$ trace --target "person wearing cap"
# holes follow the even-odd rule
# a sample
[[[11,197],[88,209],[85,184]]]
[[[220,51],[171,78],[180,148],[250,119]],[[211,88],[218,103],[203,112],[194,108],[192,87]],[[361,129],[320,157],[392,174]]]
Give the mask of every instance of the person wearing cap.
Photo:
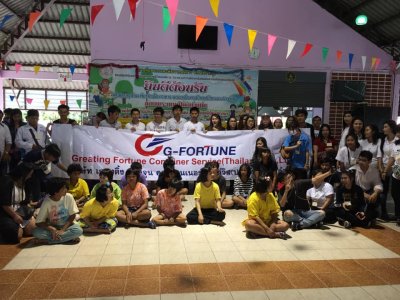
[[[270,117],[270,115],[266,113],[263,113],[261,117],[260,124],[258,125],[258,129],[261,130],[269,129],[273,129],[273,126]]]
[[[41,149],[45,148],[47,135],[46,127],[38,123],[39,119],[39,114],[38,110],[32,109],[27,111],[27,124],[20,127],[17,132],[15,140],[15,143],[17,147],[25,152],[24,155],[35,149]]]

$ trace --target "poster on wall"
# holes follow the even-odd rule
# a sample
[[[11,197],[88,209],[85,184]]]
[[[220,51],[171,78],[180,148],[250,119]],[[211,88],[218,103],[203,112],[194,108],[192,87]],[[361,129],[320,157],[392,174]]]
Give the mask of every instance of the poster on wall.
[[[245,112],[255,115],[257,106],[258,86],[258,71],[251,70],[207,69],[192,69],[180,67],[164,66],[139,66],[138,71],[133,67],[109,65],[90,65],[89,94],[90,98],[89,109],[90,116],[94,116],[98,112],[107,112],[108,106],[115,104],[121,108],[121,117],[128,122],[130,118],[130,112],[133,107],[138,108],[141,112],[141,118],[145,121],[152,118],[152,112],[155,107],[162,107],[166,112],[164,116],[168,119],[171,115],[171,110],[174,105],[178,104],[183,107],[183,117],[189,118],[189,109],[194,106],[200,108],[200,120],[207,123],[212,113],[218,113],[224,121],[231,116],[239,117],[241,113]]]

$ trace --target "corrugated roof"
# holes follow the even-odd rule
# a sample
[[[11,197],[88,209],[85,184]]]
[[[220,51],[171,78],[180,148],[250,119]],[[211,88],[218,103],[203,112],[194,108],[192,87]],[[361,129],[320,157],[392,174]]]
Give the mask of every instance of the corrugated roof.
[[[38,89],[61,90],[81,90],[79,91],[87,90],[87,82],[81,81],[64,82],[55,80],[17,80],[19,88],[20,87],[22,87],[28,89]],[[4,86],[5,88],[10,87],[8,80],[4,81]]]

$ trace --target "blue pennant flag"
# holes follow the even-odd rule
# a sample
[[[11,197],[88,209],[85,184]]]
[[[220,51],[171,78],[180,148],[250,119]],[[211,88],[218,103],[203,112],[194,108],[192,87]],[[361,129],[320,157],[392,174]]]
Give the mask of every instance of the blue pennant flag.
[[[231,45],[232,36],[234,27],[233,25],[226,23],[224,23],[224,27],[225,31],[229,46]]]
[[[354,56],[354,54],[353,53],[349,53],[349,67],[351,70],[352,63]]]
[[[13,101],[15,97],[16,96],[11,95],[9,96],[11,101]]]
[[[69,66],[72,76],[74,73],[75,69],[75,65],[70,65],[70,68]]]
[[[5,15],[0,23],[0,30],[3,29],[4,26],[7,21],[13,17],[13,15],[8,14],[6,15]]]

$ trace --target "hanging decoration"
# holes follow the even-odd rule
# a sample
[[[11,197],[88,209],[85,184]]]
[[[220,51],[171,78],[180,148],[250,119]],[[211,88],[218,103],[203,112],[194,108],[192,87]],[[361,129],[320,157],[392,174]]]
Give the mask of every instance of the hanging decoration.
[[[249,47],[250,51],[252,51],[255,40],[257,35],[257,31],[256,30],[248,29],[248,37]]]
[[[95,21],[95,20],[100,12],[104,7],[104,5],[102,4],[100,5],[95,5],[91,6],[91,23],[92,27],[93,25]]]
[[[70,65],[69,69],[70,69],[71,74],[73,75],[75,71],[75,67],[76,69],[75,65]]]
[[[77,99],[76,102],[79,108],[81,109],[82,101],[82,99]]]
[[[15,66],[15,71],[17,74],[20,70],[22,66],[21,64],[16,63]]]
[[[314,46],[310,43],[307,43],[304,48],[303,53],[302,51],[301,57],[303,57],[307,55],[312,48]]]
[[[47,110],[50,102],[50,100],[46,99],[44,101],[45,110]]]
[[[322,59],[325,64],[326,62],[329,51],[329,48],[325,47],[323,47],[322,50]]]
[[[122,11],[123,6],[125,2],[125,0],[113,0],[114,8],[116,16],[116,18],[117,22],[119,18]]]
[[[73,9],[71,8],[64,8],[60,13],[60,28],[62,28],[64,24],[70,15]]]
[[[226,23],[222,24],[224,25],[224,29],[226,36],[229,46],[231,45],[231,43],[234,27],[233,25]]]
[[[199,37],[205,26],[208,20],[208,18],[203,17],[199,16],[196,16],[196,42],[197,42]]]
[[[171,17],[168,9],[166,6],[164,6],[162,11],[163,15],[163,31],[165,32],[167,29],[171,21]]]
[[[376,62],[376,57],[372,57],[371,60],[371,70],[373,70],[375,66]]]
[[[218,17],[219,13],[219,8],[220,0],[209,0],[211,8],[215,16]]]
[[[31,12],[29,15],[28,27],[30,32],[32,31],[34,25],[37,21],[40,16],[41,12]]]
[[[10,95],[9,98],[10,96],[10,101],[13,101],[15,97],[14,95]]]
[[[267,38],[268,40],[268,56],[270,56],[272,49],[276,41],[277,37],[277,36],[270,34],[269,33]]]
[[[180,0],[166,0],[166,3],[168,8],[170,12],[171,19],[171,23],[174,24],[175,19],[177,10],[178,9],[179,1]]]
[[[364,56],[363,56],[361,57],[362,61],[362,69],[364,72],[366,64],[366,58],[368,57]]]
[[[380,64],[381,60],[380,58],[376,58],[375,69],[373,70],[377,70]]]
[[[33,67],[35,75],[37,75],[40,70],[41,66],[40,65],[36,65]]]
[[[349,68],[351,69],[352,64],[354,56],[354,54],[353,53],[349,53],[348,57],[349,59]]]
[[[28,104],[32,104],[33,100],[32,98],[27,98],[25,99]]]
[[[12,18],[14,16],[10,14],[8,14],[4,16],[0,23],[0,30],[3,29],[4,26],[6,22]]]
[[[288,59],[288,58],[291,54],[297,42],[294,40],[290,40],[289,38],[288,42],[288,46],[287,50],[286,59]]]
[[[339,50],[337,50],[336,55],[336,61],[338,64],[341,60],[343,52]]]
[[[128,0],[128,2],[131,14],[131,18],[135,19],[136,10],[136,6],[137,0]]]
[[[66,100],[60,100],[60,105],[66,105]]]

